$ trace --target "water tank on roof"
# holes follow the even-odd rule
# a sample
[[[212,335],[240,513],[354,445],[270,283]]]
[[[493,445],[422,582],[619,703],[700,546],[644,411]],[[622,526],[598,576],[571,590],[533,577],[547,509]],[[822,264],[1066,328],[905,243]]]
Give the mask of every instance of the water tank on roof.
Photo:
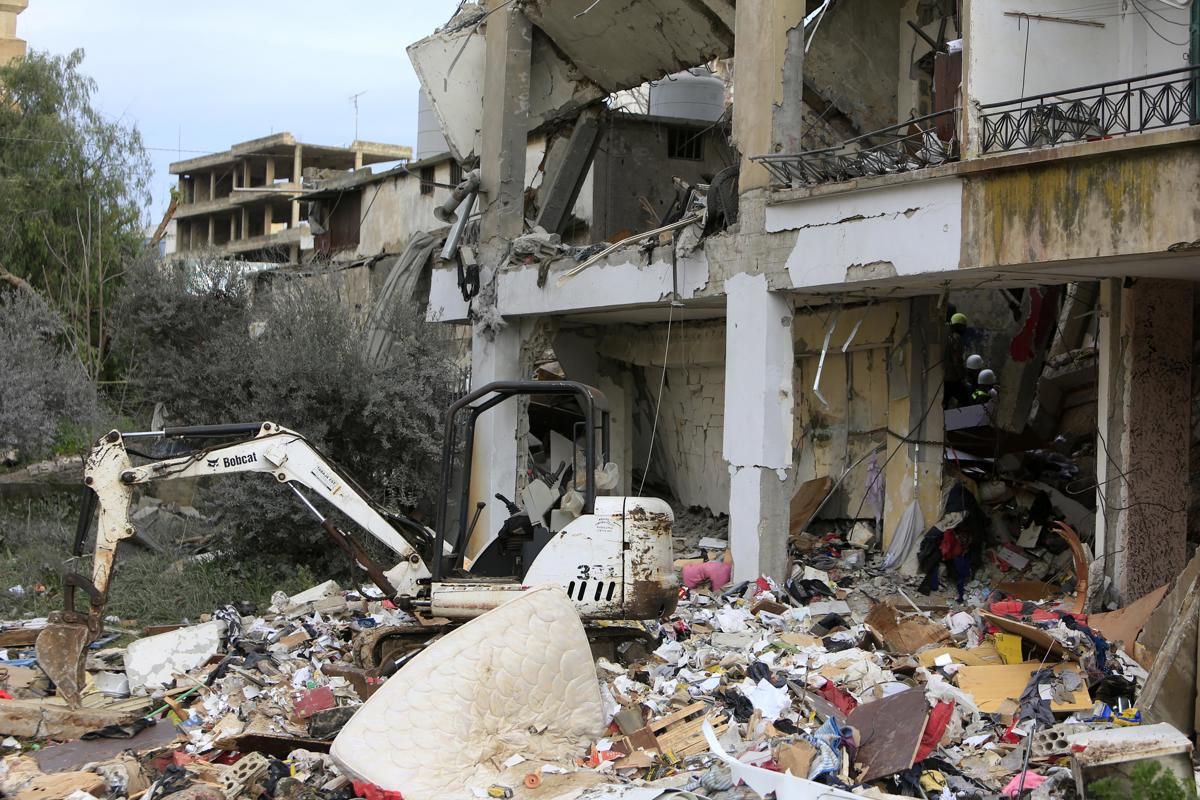
[[[677,73],[656,82],[650,87],[649,110],[651,115],[713,122],[718,120],[725,111],[725,82],[705,67],[699,67]]]
[[[449,150],[447,143],[444,137],[432,104],[424,90],[420,90],[418,108],[418,131],[415,158],[419,160],[445,153]]]

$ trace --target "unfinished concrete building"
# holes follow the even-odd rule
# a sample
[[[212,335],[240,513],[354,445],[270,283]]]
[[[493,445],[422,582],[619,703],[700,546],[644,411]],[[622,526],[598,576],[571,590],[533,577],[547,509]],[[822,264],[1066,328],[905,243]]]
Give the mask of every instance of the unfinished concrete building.
[[[408,49],[456,159],[481,171],[478,236],[464,238],[430,273],[428,318],[473,326],[472,383],[531,376],[551,355],[558,373],[599,386],[610,398],[615,422],[613,450],[626,494],[657,486],[680,504],[727,514],[736,578],[785,574],[792,511],[804,511],[806,492],[823,500],[810,523],[868,524],[878,547],[912,551],[910,538],[942,518],[946,488],[960,482],[995,513],[992,547],[1015,547],[1033,499],[1043,494],[1085,537],[1099,566],[1093,585],[1126,602],[1171,579],[1185,564],[1197,493],[1190,479],[1200,448],[1192,427],[1194,280],[1200,261],[1200,130],[1196,123],[1197,43],[1168,44],[1135,8],[1085,15],[1072,3],[916,1],[738,3],[719,0],[606,3],[529,1],[463,7],[448,25]],[[729,75],[736,174],[699,187],[682,215],[660,217],[642,230],[676,226],[618,247],[522,251],[543,208],[575,205],[593,158],[591,126],[605,97],[707,62]],[[511,408],[478,429],[476,464],[489,469],[478,499],[515,494],[543,447],[533,420],[514,438],[522,411]],[[957,310],[971,318],[966,347],[998,375],[996,397],[958,408],[946,395],[948,319]],[[539,184],[531,180],[529,136],[550,129],[560,132]],[[483,541],[500,528],[506,511],[492,502],[479,524]],[[1187,29],[1189,11],[1161,4],[1156,11]],[[566,213],[542,219],[546,232],[565,234]],[[637,206],[639,198],[614,192],[604,202]],[[662,171],[663,162],[649,154],[636,170]]]
[[[183,256],[202,252],[260,262],[299,261],[303,252],[312,250],[314,244],[300,196],[320,178],[360,170],[370,165],[411,159],[411,147],[360,141],[344,147],[300,143],[292,134],[284,132],[235,144],[227,151],[171,163],[170,173],[179,176],[179,203],[176,213],[176,255]]]

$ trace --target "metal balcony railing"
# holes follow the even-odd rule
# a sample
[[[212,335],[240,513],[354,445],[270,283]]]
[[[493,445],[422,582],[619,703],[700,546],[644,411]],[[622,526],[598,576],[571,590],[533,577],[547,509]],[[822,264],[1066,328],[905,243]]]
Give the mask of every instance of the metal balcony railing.
[[[982,153],[1011,151],[1070,142],[1094,140],[1197,122],[1197,85],[1200,81],[1200,66],[1191,66],[1127,79],[1102,83],[995,103],[980,105]]]
[[[774,154],[755,156],[750,159],[763,165],[772,175],[777,185],[787,187],[806,186],[850,180],[855,178],[911,171],[958,160],[959,108],[952,108],[858,136],[833,147],[792,154]]]

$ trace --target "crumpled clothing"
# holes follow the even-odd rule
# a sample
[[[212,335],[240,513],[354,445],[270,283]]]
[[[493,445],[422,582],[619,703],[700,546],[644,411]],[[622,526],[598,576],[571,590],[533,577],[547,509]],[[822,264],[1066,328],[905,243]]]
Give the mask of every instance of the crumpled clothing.
[[[1034,772],[1025,771],[1023,788],[1024,790],[1035,789],[1047,780],[1046,778]],[[1000,794],[1005,797],[1017,797],[1021,786],[1021,773],[1014,776],[1004,788]]]
[[[822,697],[839,709],[842,713],[847,714],[859,704],[853,696],[834,685],[832,681],[828,681],[818,692]]]
[[[686,565],[682,569],[682,582],[690,589],[694,589],[706,582],[710,583],[713,589],[720,589],[726,586],[730,581],[733,566],[722,561],[713,561]]]
[[[953,528],[944,530],[940,543],[940,548],[941,556],[943,561],[949,561],[961,555],[964,551],[962,543]]]
[[[1019,701],[1020,710],[1019,719],[1032,719],[1047,727],[1055,725],[1055,719],[1050,706],[1050,701],[1041,697],[1040,688],[1043,683],[1050,684],[1054,681],[1054,670],[1042,668],[1034,672],[1021,695]]]
[[[837,774],[840,769],[842,761],[841,750],[843,739],[843,732],[832,717],[827,719],[814,735],[804,737],[816,748],[817,752],[810,767],[808,780],[816,780],[821,776],[827,774]]]
[[[953,701],[944,701],[936,704],[931,711],[913,763],[921,762],[932,753],[942,738],[953,715],[954,705]]]

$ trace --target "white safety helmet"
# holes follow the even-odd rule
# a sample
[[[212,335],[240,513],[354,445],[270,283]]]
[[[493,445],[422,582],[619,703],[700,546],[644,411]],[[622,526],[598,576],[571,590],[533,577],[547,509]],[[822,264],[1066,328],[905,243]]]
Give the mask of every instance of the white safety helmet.
[[[997,379],[994,372],[990,369],[982,369],[978,376],[978,383],[982,386],[990,386],[995,384]]]
[[[984,362],[981,356],[977,354],[972,354],[967,357],[965,361],[965,366],[970,369],[979,370],[983,368]]]

